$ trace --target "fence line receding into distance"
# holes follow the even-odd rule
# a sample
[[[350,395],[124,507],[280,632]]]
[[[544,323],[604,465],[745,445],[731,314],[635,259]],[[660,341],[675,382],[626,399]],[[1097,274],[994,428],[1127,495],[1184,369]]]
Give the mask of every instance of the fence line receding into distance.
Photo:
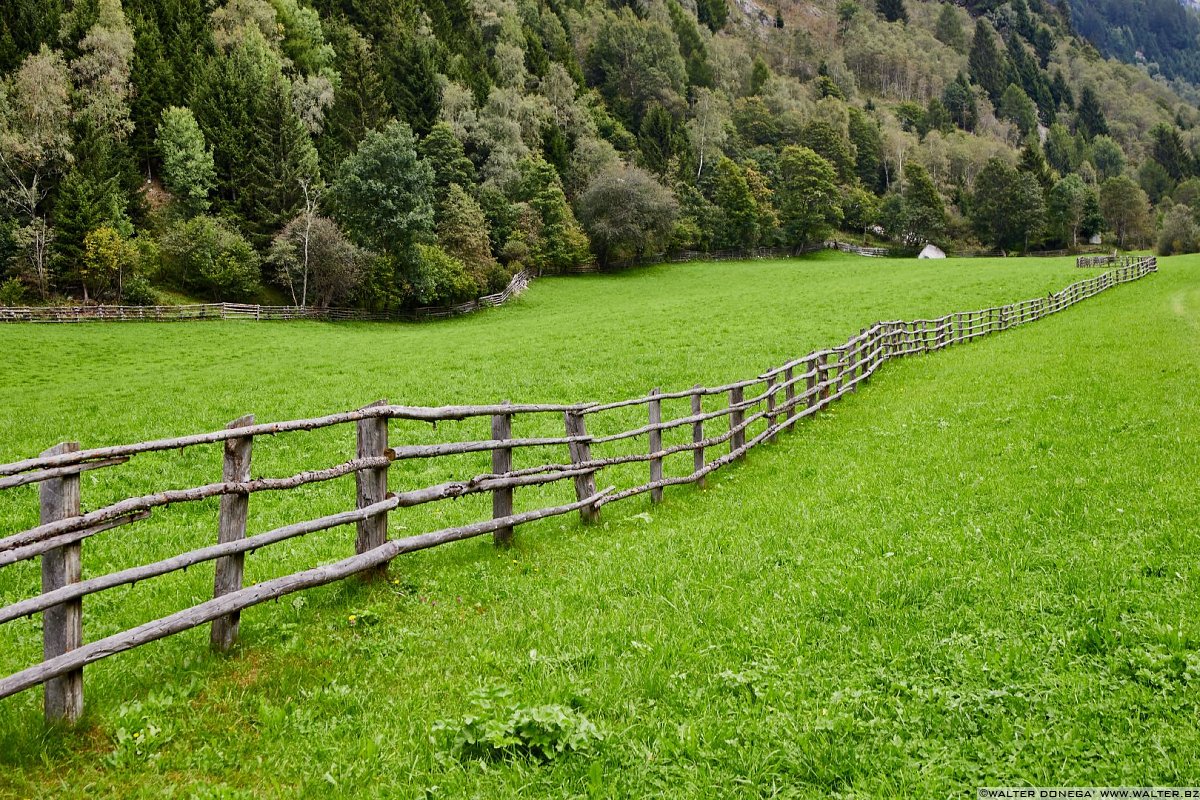
[[[401,554],[490,533],[500,545],[510,541],[515,527],[540,519],[578,511],[585,522],[597,520],[605,504],[647,493],[657,503],[668,486],[696,483],[855,389],[890,359],[937,350],[1043,318],[1112,287],[1157,271],[1157,260],[1145,257],[1076,283],[1045,297],[928,320],[878,322],[836,347],[815,351],[747,379],[715,387],[698,386],[607,403],[541,404],[421,407],[379,404],[311,419],[257,424],[252,416],[242,417],[220,431],[85,450],[76,442],[64,442],[35,457],[0,466],[0,489],[39,483],[40,525],[0,537],[0,567],[41,557],[42,593],[0,608],[0,624],[41,612],[43,621],[43,661],[0,679],[0,699],[44,683],[47,719],[73,721],[83,712],[83,666],[156,640],[211,622],[211,646],[225,651],[237,640],[239,612],[263,602],[354,575],[375,577]],[[81,549],[87,538],[146,519],[169,505],[220,497],[215,543],[167,558],[99,575],[82,575]],[[92,642],[84,643],[82,599],[93,594],[210,562],[215,562],[213,599]],[[212,483],[129,498],[83,513],[79,478],[83,471],[112,469],[143,454],[222,444],[223,474]],[[280,477],[251,478],[250,464],[257,437],[354,424],[358,441],[353,458],[326,468]],[[355,508],[247,536],[251,494],[280,491],[354,475],[357,487]],[[246,554],[289,539],[347,525],[356,525],[354,556],[246,586],[242,573]],[[491,519],[388,540],[388,512],[484,492],[493,496]],[[491,472],[389,494],[387,469],[396,460],[440,458],[471,453],[491,453]],[[390,441],[391,420],[428,422],[490,418],[490,437],[416,445]],[[513,511],[514,490],[560,483],[573,487],[573,500],[519,513]],[[631,486],[598,488],[597,476],[615,466],[645,464],[649,472]],[[513,418],[542,418],[561,435],[522,438],[513,436]],[[548,447],[562,454],[556,461],[514,468],[514,454]],[[645,407],[644,424],[602,435],[595,432],[631,417],[637,407]],[[665,460],[684,455],[677,474],[666,474]],[[625,442],[627,451],[642,440],[646,445],[632,451],[612,453],[615,443]],[[676,417],[663,412],[675,405],[684,410]],[[664,444],[664,434],[673,433],[676,444]]]

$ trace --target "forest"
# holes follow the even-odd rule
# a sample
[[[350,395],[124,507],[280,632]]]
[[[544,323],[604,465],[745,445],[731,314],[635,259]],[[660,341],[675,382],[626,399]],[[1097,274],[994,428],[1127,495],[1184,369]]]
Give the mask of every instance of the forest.
[[[1103,53],[1129,63],[1141,63],[1170,79],[1179,79],[1194,84],[1200,81],[1200,16],[1177,0],[1072,0],[1071,5],[1077,31]]]
[[[0,305],[61,302],[148,304],[200,298],[385,309],[456,302],[500,289],[521,268],[550,272],[675,250],[801,247],[836,233],[888,243],[900,253],[932,241],[949,249],[1074,249],[1101,233],[1106,245],[1194,252],[1200,239],[1200,112],[1161,77],[1105,57],[1074,32],[1070,7],[1047,0],[970,0],[964,5],[926,0],[827,0],[765,4],[752,0],[149,0],[5,0],[0,15]]]

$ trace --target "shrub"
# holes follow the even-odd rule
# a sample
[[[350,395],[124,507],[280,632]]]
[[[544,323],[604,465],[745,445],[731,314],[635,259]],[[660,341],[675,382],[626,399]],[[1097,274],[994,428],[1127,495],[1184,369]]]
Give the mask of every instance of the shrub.
[[[1200,230],[1194,220],[1191,209],[1179,203],[1166,212],[1157,245],[1157,252],[1161,257],[1176,254],[1194,253],[1200,251]]]
[[[125,279],[122,288],[122,303],[140,306],[153,305],[157,304],[157,297],[148,279],[144,276],[134,274]]]
[[[260,289],[260,265],[258,255],[244,238],[222,221],[209,217],[198,217],[170,229],[160,242],[165,276],[184,288],[217,301],[240,301],[253,299]]]
[[[447,305],[473,299],[481,294],[481,285],[467,270],[461,261],[447,254],[440,247],[429,245],[417,245],[417,261],[413,287],[414,298],[420,305]]]
[[[490,294],[502,291],[508,284],[512,276],[515,272],[511,274],[503,266],[493,263],[485,272],[483,276],[486,285],[485,288],[486,293]]]
[[[26,287],[19,278],[12,277],[0,284],[0,306],[10,307],[17,306],[23,306],[27,301]]]
[[[604,738],[599,730],[581,713],[565,706],[551,705],[532,707],[517,705],[510,700],[510,691],[498,688],[484,688],[471,694],[472,712],[457,720],[442,720],[433,724],[433,734],[451,754],[460,758],[497,759],[509,756],[526,756],[549,761],[567,753],[587,751]]]

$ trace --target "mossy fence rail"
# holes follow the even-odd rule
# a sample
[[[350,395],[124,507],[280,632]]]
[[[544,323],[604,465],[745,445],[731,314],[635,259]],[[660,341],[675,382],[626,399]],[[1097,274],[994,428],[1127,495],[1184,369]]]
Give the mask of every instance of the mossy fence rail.
[[[83,708],[83,666],[162,638],[211,622],[211,646],[226,651],[237,639],[240,612],[265,601],[353,576],[378,577],[392,559],[407,553],[492,532],[496,544],[507,544],[520,524],[577,511],[585,522],[598,520],[603,505],[645,493],[659,503],[667,486],[702,483],[705,477],[853,391],[890,359],[935,351],[1046,317],[1110,288],[1157,271],[1157,260],[1146,257],[1078,282],[1045,297],[933,319],[875,323],[837,347],[814,351],[753,377],[720,386],[700,386],[607,403],[549,405],[504,403],[478,406],[416,407],[379,403],[317,418],[258,424],[248,415],[215,432],[91,449],[66,441],[35,457],[0,466],[0,490],[39,483],[40,525],[0,538],[0,568],[35,558],[41,558],[42,593],[0,608],[0,624],[42,613],[43,661],[0,679],[0,699],[44,684],[45,713],[49,722],[78,720]],[[168,505],[219,498],[215,543],[161,560],[84,578],[81,547],[88,538],[146,518]],[[83,633],[83,597],[215,561],[213,599],[85,644]],[[133,497],[82,513],[80,473],[115,468],[138,455],[222,444],[223,472],[218,482]],[[357,447],[353,458],[331,467],[280,477],[251,477],[251,454],[257,438],[355,424]],[[247,536],[250,495],[290,489],[355,475],[356,507]],[[357,526],[354,556],[248,586],[242,580],[246,554],[282,541],[352,524]],[[492,518],[392,540],[387,538],[389,512],[481,493],[491,493]],[[490,473],[388,493],[389,465],[406,459],[435,459],[473,453],[491,455]],[[403,445],[389,440],[391,420],[431,422],[490,419],[490,438]],[[573,484],[573,501],[514,513],[514,490],[560,482]],[[649,469],[628,486],[597,489],[597,475],[622,464],[627,479],[642,463]],[[515,451],[566,450],[559,462],[514,468]],[[541,431],[561,430],[561,435],[514,439],[513,419],[541,418]],[[593,431],[629,424],[637,413],[645,423],[607,435],[588,434],[589,420]],[[672,461],[676,475],[666,476],[663,462],[679,454],[684,462]],[[682,415],[664,418],[664,407],[682,408]],[[610,453],[619,441],[628,452]],[[677,443],[663,444],[667,432]]]

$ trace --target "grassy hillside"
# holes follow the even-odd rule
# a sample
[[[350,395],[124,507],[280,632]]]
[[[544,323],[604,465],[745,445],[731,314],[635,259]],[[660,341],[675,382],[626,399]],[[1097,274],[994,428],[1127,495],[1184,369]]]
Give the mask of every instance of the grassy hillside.
[[[561,520],[520,530],[513,552],[471,542],[407,557],[392,567],[396,583],[367,590],[349,582],[247,612],[241,650],[229,660],[207,656],[202,631],[174,638],[88,668],[89,734],[81,739],[41,736],[37,694],[5,700],[0,720],[0,794],[16,797],[207,797],[950,796],[983,784],[1184,784],[1200,769],[1196,693],[1200,672],[1194,487],[1200,327],[1200,259],[1171,259],[1155,275],[1041,322],[970,346],[887,367],[862,392],[697,490],[669,491],[667,504],[611,506],[597,529]],[[68,435],[91,444],[210,427],[252,409],[264,420],[352,405],[384,395],[398,401],[605,398],[735,376],[843,336],[878,317],[919,316],[1040,294],[1080,275],[1063,260],[914,264],[825,256],[815,262],[667,266],[614,277],[540,281],[516,306],[435,326],[215,325],[6,328],[26,353],[0,397],[8,415],[2,458],[21,456]],[[542,764],[532,760],[463,761],[446,754],[435,724],[481,713],[473,689],[508,690],[521,708],[557,704],[578,710],[605,736],[592,752]],[[211,590],[211,572],[89,600],[87,634],[92,638]],[[146,527],[117,530],[85,546],[85,560],[144,558],[196,539],[212,513],[174,508]],[[213,474],[217,458],[132,462],[124,491]],[[250,557],[251,577],[349,552],[347,535]],[[276,498],[252,502],[251,528],[321,512],[349,493],[329,490],[291,508]],[[0,668],[36,659],[37,626],[26,620],[1,628]],[[262,473],[308,459],[333,442],[263,443]],[[0,516],[14,526],[27,522],[32,493],[6,493]],[[34,589],[37,573],[4,571],[0,586],[4,600]],[[393,471],[394,488],[426,479],[406,464]],[[413,532],[431,521],[414,512],[391,520]],[[103,494],[87,477],[82,491],[89,506]],[[262,378],[249,380],[237,361],[254,361]],[[140,348],[139,362],[114,357]]]

